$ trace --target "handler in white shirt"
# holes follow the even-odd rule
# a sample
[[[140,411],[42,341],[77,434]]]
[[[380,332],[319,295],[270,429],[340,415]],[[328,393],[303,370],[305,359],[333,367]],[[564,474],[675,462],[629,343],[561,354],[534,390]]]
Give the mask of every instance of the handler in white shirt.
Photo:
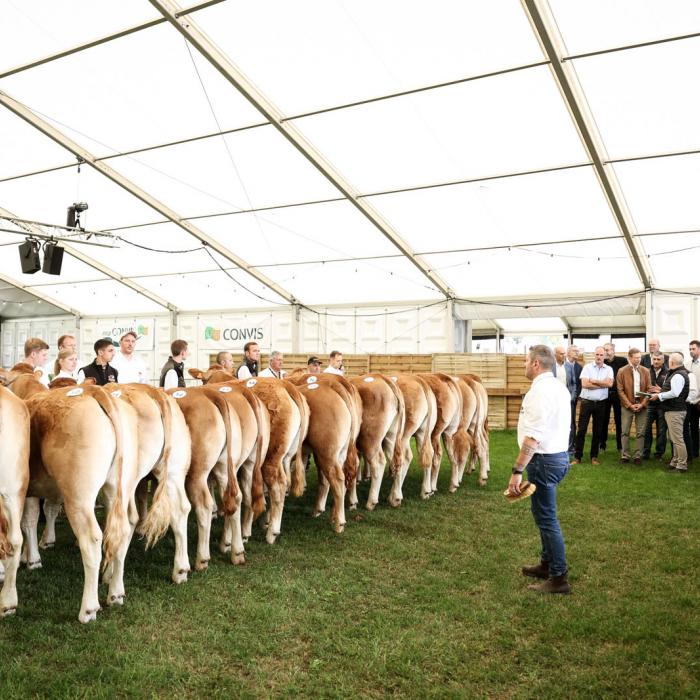
[[[335,350],[330,353],[329,358],[329,365],[322,372],[332,374],[339,375],[344,375],[343,366],[343,356],[341,352]]]
[[[270,356],[269,362],[269,366],[258,375],[260,377],[275,378],[280,379],[285,377],[286,373],[282,368],[283,360],[283,354],[278,351],[273,351]]]
[[[119,383],[146,383],[148,376],[147,368],[143,360],[135,354],[135,346],[138,338],[134,331],[127,331],[120,339],[120,349],[118,353],[115,353],[114,357],[110,364],[118,370]]]
[[[536,345],[530,348],[525,364],[525,375],[533,382],[523,401],[518,424],[518,441],[520,451],[514,465],[508,487],[511,494],[519,494],[523,471],[527,468],[528,481],[536,485],[536,491],[532,494],[531,509],[535,523],[539,527],[542,546],[540,564],[521,568],[523,575],[545,580],[538,584],[532,584],[527,588],[543,593],[570,594],[564,541],[557,516],[556,495],[557,487],[570,468],[568,454],[570,422],[570,394],[566,387],[554,377],[552,372],[555,362],[554,353],[546,345]]]

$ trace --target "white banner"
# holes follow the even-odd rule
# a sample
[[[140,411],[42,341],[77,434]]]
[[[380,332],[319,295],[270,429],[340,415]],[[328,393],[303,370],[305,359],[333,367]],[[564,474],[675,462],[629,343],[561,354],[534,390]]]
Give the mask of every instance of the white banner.
[[[145,351],[154,349],[155,323],[155,319],[151,318],[139,319],[128,319],[118,318],[107,320],[101,320],[97,322],[97,338],[111,338],[117,347],[120,339],[126,332],[132,331],[136,333],[138,337],[136,348],[137,352]]]
[[[245,314],[237,316],[198,317],[198,350],[227,350],[232,352],[235,356],[242,353],[244,345],[251,341],[258,343],[263,352],[269,352],[271,344],[271,319],[269,314]]]

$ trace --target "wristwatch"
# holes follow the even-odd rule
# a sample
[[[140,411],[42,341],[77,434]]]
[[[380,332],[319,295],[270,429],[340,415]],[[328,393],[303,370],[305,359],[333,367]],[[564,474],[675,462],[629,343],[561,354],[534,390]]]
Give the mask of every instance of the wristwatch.
[[[515,466],[512,470],[512,475],[522,475],[524,471],[524,469],[520,470],[518,470]]]

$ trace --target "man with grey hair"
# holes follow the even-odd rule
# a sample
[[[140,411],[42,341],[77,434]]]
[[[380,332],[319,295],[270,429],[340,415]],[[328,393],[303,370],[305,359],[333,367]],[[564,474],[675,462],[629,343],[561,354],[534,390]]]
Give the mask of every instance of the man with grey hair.
[[[605,403],[608,397],[608,392],[613,383],[613,369],[604,363],[605,351],[603,346],[595,347],[595,361],[585,365],[580,375],[582,388],[580,396],[580,406],[579,419],[573,463],[580,464],[583,454],[583,449],[589,422],[592,416],[593,423],[590,452],[591,462],[594,466],[599,464],[598,456],[602,432],[602,427],[605,411]]]
[[[569,594],[570,590],[564,541],[557,515],[557,487],[569,470],[568,444],[570,424],[570,394],[565,385],[554,377],[552,371],[555,361],[552,351],[546,345],[537,345],[530,348],[525,360],[525,375],[533,382],[523,400],[518,423],[518,439],[519,449],[507,490],[514,496],[520,494],[523,471],[527,468],[528,481],[536,485],[531,502],[531,510],[541,538],[540,564],[522,567],[522,575],[544,580],[540,583],[529,585],[529,589],[542,593]]]
[[[661,352],[660,347],[660,340],[656,338],[652,338],[647,341],[647,346],[648,350],[647,354],[643,355],[641,362],[641,366],[651,369],[652,363],[651,361],[654,354]],[[664,369],[668,370],[669,357],[667,354],[663,354],[663,365]]]
[[[261,377],[282,379],[287,373],[282,369],[283,359],[283,354],[277,350],[270,353],[269,366],[258,375]]]
[[[683,365],[683,355],[679,352],[673,352],[669,358],[669,371],[660,390],[652,385],[650,391],[653,395],[649,401],[659,401],[661,410],[663,411],[673,451],[673,456],[669,465],[670,471],[687,472],[687,464],[688,456],[684,440],[683,429],[687,407],[686,400],[689,394],[690,384],[688,372]]]

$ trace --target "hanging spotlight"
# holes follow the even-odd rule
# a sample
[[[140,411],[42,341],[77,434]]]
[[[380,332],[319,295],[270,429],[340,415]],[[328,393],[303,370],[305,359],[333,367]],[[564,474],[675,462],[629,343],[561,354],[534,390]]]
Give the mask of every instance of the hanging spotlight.
[[[88,209],[88,204],[85,202],[72,203],[74,204],[67,208],[67,221],[66,226],[70,228],[82,228],[80,224],[80,214]]]
[[[41,269],[41,264],[39,252],[40,244],[38,240],[32,237],[28,237],[25,242],[19,245],[19,250],[22,272],[25,274],[33,274]]]
[[[44,251],[44,260],[42,270],[45,273],[53,275],[60,275],[61,271],[64,248],[60,247],[55,240],[50,240],[45,242],[43,247]]]

